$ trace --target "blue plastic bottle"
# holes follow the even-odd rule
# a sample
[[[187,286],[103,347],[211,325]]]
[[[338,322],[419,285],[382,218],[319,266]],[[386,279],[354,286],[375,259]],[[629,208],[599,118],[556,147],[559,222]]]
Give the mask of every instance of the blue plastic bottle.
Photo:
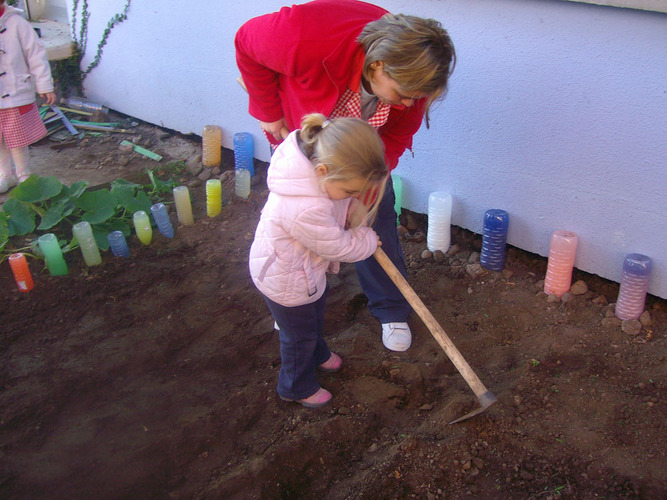
[[[117,230],[109,233],[107,237],[109,244],[114,256],[119,257],[123,257],[127,258],[130,257],[130,253],[125,237],[121,231]]]
[[[498,209],[491,209],[486,211],[484,218],[483,237],[482,248],[480,258],[480,263],[484,268],[495,271],[502,271],[505,263],[505,256],[506,244],[509,221],[509,216],[506,211]]]
[[[161,234],[168,238],[173,238],[174,234],[174,229],[169,218],[169,216],[163,203],[157,203],[151,206],[151,213]]]
[[[254,143],[252,135],[247,132],[239,132],[234,135],[234,147],[235,169],[243,169],[249,170],[251,177],[254,176],[254,167],[253,163],[254,153]]]

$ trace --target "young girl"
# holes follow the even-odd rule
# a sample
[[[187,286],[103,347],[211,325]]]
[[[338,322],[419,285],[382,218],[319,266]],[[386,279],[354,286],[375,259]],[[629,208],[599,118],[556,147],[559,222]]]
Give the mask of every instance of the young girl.
[[[22,15],[20,10],[4,5],[4,0],[0,0],[0,194],[5,192],[10,188],[30,176],[28,146],[46,135],[46,130],[35,104],[35,92],[36,90],[49,106],[55,104],[56,98],[49,64],[45,50],[31,25]],[[15,177],[12,170],[12,158],[16,171]]]
[[[342,359],[330,351],[322,335],[327,287],[325,272],[339,272],[339,262],[355,262],[370,257],[380,243],[375,231],[359,223],[373,217],[377,208],[373,205],[365,218],[365,208],[356,198],[372,189],[383,188],[387,173],[382,142],[373,128],[362,120],[351,118],[328,119],[322,114],[311,114],[304,117],[300,129],[291,133],[272,155],[267,178],[270,193],[263,209],[250,252],[249,265],[253,282],[262,293],[279,328],[281,362],[277,391],[282,400],[297,402],[309,408],[321,407],[332,399],[331,393],[318,385],[315,369],[332,372],[341,369]]]

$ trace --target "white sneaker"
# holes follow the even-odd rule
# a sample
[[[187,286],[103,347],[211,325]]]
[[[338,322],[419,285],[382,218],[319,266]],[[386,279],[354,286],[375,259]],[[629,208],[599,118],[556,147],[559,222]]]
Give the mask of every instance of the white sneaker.
[[[403,322],[397,322],[393,323],[388,323],[382,324],[382,337],[383,343],[387,349],[394,351],[402,352],[407,350],[410,347],[412,339],[411,331],[407,323]]]
[[[15,178],[11,176],[7,177],[9,176],[0,175],[0,194],[2,193],[6,193],[9,189],[17,184]]]

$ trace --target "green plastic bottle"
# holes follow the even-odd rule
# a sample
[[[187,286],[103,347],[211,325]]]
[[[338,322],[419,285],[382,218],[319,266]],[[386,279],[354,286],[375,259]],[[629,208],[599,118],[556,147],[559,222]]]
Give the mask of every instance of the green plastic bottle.
[[[48,233],[38,237],[38,244],[40,248],[45,256],[47,268],[52,276],[63,275],[68,274],[68,268],[63,256],[57,237],[52,233]]]
[[[402,180],[400,176],[396,174],[392,174],[391,176],[394,190],[395,194],[395,204],[394,208],[397,215],[397,225],[400,225],[400,219],[399,217],[401,213],[402,207]]]

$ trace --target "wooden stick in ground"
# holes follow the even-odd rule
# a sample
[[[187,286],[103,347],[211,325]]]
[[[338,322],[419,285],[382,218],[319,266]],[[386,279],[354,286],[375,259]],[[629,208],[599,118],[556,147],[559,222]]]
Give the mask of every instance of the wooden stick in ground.
[[[383,250],[379,246],[374,254],[375,258],[401,292],[413,309],[425,323],[431,333],[476,395],[482,406],[481,412],[495,402],[495,398],[483,384],[461,354],[440,325],[430,312]],[[479,410],[454,421],[460,421],[480,412]]]

